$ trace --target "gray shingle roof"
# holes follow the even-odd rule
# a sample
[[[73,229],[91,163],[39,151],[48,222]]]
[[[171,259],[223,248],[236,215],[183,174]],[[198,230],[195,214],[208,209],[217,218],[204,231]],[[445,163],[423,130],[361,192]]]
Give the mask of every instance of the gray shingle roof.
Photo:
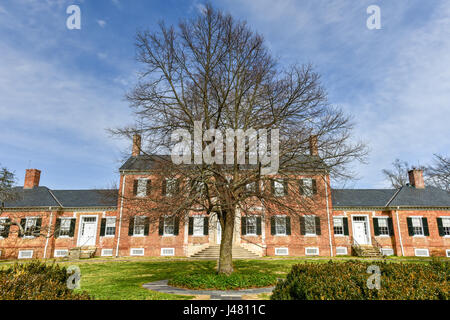
[[[36,187],[32,189],[24,189],[21,187],[17,187],[13,189],[17,192],[18,200],[14,201],[5,202],[5,208],[13,208],[18,207],[22,208],[29,207],[51,207],[59,206],[58,202],[54,198],[49,191],[48,187]]]
[[[117,206],[118,194],[118,190],[53,190],[52,192],[58,200],[62,205],[64,207],[113,207]]]
[[[171,162],[171,155],[140,155],[138,156],[132,156],[121,166],[119,170],[122,171],[130,170],[131,171],[143,171],[155,169],[166,164]],[[316,156],[305,155],[303,156],[296,156],[295,161],[291,160],[287,160],[284,164],[283,167],[287,168],[291,171],[300,170],[326,170],[326,167],[324,163],[320,158]],[[244,169],[253,167],[254,168],[258,166],[248,164],[246,165],[241,165],[241,168]]]
[[[450,193],[440,189],[433,187],[427,187],[423,189],[417,189],[412,186],[404,186],[397,194],[394,199],[390,202],[389,206],[394,207],[398,206],[425,207],[450,207]]]
[[[450,193],[434,187],[427,187],[423,189],[418,189],[412,186],[405,186],[400,189],[332,189],[332,199],[333,207],[418,207],[450,207]]]
[[[332,189],[332,199],[333,207],[384,207],[394,195],[396,190],[391,189]]]
[[[20,208],[43,207],[68,207],[72,208],[83,207],[117,207],[118,191],[116,190],[51,190],[46,187],[37,187],[30,189],[24,189],[21,187],[16,187],[15,189],[18,193],[18,200],[14,201],[5,202],[5,208]]]

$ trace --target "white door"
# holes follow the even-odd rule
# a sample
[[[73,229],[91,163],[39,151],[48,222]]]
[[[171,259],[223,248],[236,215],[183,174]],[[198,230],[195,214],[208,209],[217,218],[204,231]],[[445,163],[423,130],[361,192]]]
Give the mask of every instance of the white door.
[[[222,232],[221,225],[219,221],[217,221],[217,241],[216,239],[217,244],[221,244]]]
[[[80,226],[78,241],[78,246],[95,246],[96,241],[97,227],[97,217],[82,217],[81,221]]]
[[[353,235],[356,242],[360,245],[364,245],[368,244],[367,228],[366,221],[364,220],[359,220],[357,221],[353,221]]]

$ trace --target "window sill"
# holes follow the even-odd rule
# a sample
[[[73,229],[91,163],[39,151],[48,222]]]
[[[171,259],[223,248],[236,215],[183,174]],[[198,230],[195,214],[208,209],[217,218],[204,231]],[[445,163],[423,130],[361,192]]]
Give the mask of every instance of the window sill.
[[[411,237],[416,238],[426,238],[426,236],[424,235],[414,235]]]
[[[256,234],[244,234],[246,235],[242,235],[245,236],[254,237],[258,237],[258,235]]]
[[[116,236],[114,235],[104,235],[106,236],[102,236],[100,237],[107,238],[113,238]]]
[[[390,235],[378,235],[374,237],[386,238],[390,238],[392,236]]]
[[[191,235],[189,236],[197,238],[209,236],[207,235],[201,234],[203,235]]]
[[[58,236],[57,239],[69,239],[74,237],[66,236]]]
[[[287,237],[289,235],[285,234],[276,234],[272,236],[284,237]]]
[[[146,236],[144,235],[132,235],[132,237],[138,238],[142,238]]]
[[[348,237],[348,235],[336,234],[333,236],[338,237]]]
[[[306,234],[303,236],[308,237],[317,237],[317,235],[315,234]]]
[[[173,235],[162,235],[162,237],[176,237],[176,236],[172,234]]]

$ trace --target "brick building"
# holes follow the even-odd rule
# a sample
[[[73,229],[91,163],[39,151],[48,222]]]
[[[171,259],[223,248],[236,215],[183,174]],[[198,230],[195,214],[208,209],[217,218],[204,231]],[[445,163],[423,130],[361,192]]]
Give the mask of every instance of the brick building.
[[[72,247],[95,247],[97,256],[179,256],[216,257],[221,239],[220,225],[214,215],[207,216],[197,212],[186,213],[183,218],[163,217],[153,222],[144,213],[136,214],[126,199],[150,197],[150,185],[156,181],[162,181],[160,185],[162,194],[169,192],[168,180],[155,176],[153,169],[158,157],[140,155],[140,139],[137,135],[133,141],[132,156],[120,167],[120,190],[53,190],[39,185],[41,171],[34,169],[27,169],[23,187],[15,188],[20,197],[15,201],[4,203],[0,213],[0,259],[51,258],[65,256]],[[298,172],[294,179],[300,180],[312,197],[319,197],[316,208],[313,212],[296,217],[281,214],[269,215],[263,207],[255,207],[252,214],[238,217],[236,223],[233,253],[235,257],[253,257],[269,255],[311,256],[364,255],[379,254],[405,256],[450,256],[450,194],[442,190],[425,186],[422,171],[413,169],[409,174],[410,184],[399,189],[331,189],[329,175],[318,172]],[[17,226],[8,224],[12,221],[19,221],[24,231],[21,235]],[[311,156],[317,156],[317,150],[312,142]],[[284,184],[280,183],[275,191],[283,193]]]

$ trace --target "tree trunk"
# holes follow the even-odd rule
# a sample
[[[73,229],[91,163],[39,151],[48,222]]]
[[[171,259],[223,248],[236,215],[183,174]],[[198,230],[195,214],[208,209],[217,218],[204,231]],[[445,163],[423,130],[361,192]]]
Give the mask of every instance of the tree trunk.
[[[222,228],[222,236],[220,248],[220,252],[218,268],[218,274],[225,274],[230,275],[233,271],[232,255],[233,237],[235,220],[235,216],[234,212],[229,211],[226,215],[225,223],[223,223]]]

